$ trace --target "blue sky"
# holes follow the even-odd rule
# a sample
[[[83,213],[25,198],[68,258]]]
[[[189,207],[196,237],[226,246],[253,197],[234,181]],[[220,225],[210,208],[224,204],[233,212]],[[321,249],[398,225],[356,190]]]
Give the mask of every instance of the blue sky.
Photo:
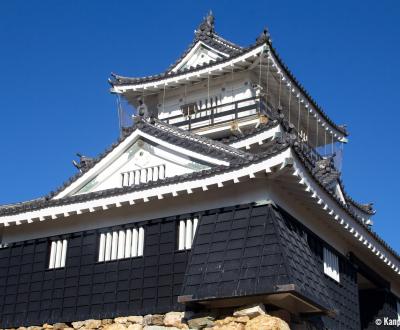
[[[370,1],[219,1],[0,1],[0,170],[0,204],[22,201],[43,195],[56,188],[76,171],[71,162],[77,151],[93,157],[114,142],[118,135],[118,126],[115,96],[109,94],[107,79],[111,72],[132,76],[142,76],[161,72],[176,59],[192,40],[194,30],[210,8],[216,15],[216,30],[226,38],[242,45],[252,44],[265,25],[269,27],[274,45],[288,66],[315,99],[336,122],[347,124],[351,135],[349,144],[345,147],[343,173],[346,190],[358,201],[374,201],[377,210],[374,229],[398,251],[400,251],[399,204],[399,178],[398,127],[400,119],[400,109],[398,104],[400,67],[400,2],[396,0]]]

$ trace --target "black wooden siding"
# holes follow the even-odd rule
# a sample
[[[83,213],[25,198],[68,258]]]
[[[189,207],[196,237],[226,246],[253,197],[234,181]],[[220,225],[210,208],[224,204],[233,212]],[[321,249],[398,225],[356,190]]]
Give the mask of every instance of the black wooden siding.
[[[184,275],[188,251],[176,251],[176,218],[167,218],[143,223],[145,234],[144,256],[101,263],[97,262],[100,230],[95,230],[54,237],[51,239],[68,238],[68,248],[65,268],[48,270],[50,239],[39,239],[12,244],[6,248],[0,249],[0,328],[65,321],[71,321],[92,318],[106,318],[129,314],[143,314],[182,309],[182,305],[178,305],[177,301]],[[126,228],[126,225],[103,230]]]
[[[335,318],[327,317],[322,317],[314,318],[315,323],[320,325],[321,327],[331,329],[360,329],[359,302],[357,278],[357,272],[352,263],[338,253],[337,254],[339,259],[340,283],[339,283],[327,276],[322,276],[322,280],[327,288],[333,310],[336,314]],[[324,244],[318,237],[311,233],[308,233],[308,241],[312,251],[313,251],[315,261],[319,264],[319,269],[323,270],[323,250]]]
[[[183,295],[191,295],[194,300],[204,300],[215,298],[237,297],[275,292],[278,285],[295,284],[297,292],[314,302],[336,313],[335,318],[317,316],[309,319],[319,328],[340,329],[360,329],[357,280],[356,271],[349,261],[338,254],[340,263],[340,284],[323,273],[323,261],[322,250],[325,243],[282,209],[267,205],[254,207],[248,206],[241,208],[226,208],[217,213],[204,214],[201,219],[191,253],[183,287]]]
[[[178,295],[191,294],[197,298],[251,294],[271,291],[276,284],[295,283],[303,295],[335,310],[337,314],[335,318],[324,316],[309,317],[318,328],[343,329],[360,329],[356,270],[348,259],[339,255],[340,269],[340,284],[323,274],[322,249],[325,243],[283,210],[269,205],[259,206],[243,205],[197,213],[199,224],[192,250],[186,251],[177,251],[177,233],[179,220],[194,216],[189,214],[137,223],[145,229],[144,255],[141,257],[98,263],[99,233],[128,228],[134,225],[119,226],[15,243],[0,249],[0,328],[93,318],[111,318],[119,315],[157,313],[184,309],[177,301]],[[49,249],[51,240],[68,238],[66,268],[48,270]],[[388,310],[393,311],[392,304],[384,303],[379,311],[379,315]]]
[[[382,326],[377,326],[375,322],[378,318],[383,321],[383,317],[387,317],[391,319],[397,319],[397,301],[396,297],[385,289],[369,289],[365,290],[360,290],[360,302],[361,307],[360,312],[362,329],[370,330],[375,329],[382,329]],[[392,327],[395,329],[398,327]]]
[[[295,284],[298,292],[329,310],[328,294],[323,282],[321,270],[317,266],[307,242],[307,236],[290,222],[286,223],[280,213],[270,205],[262,206],[226,209],[220,212],[203,216],[199,224],[186,273],[183,289],[183,295],[191,295],[193,300],[201,300],[215,298],[238,297],[276,292],[277,286]]]

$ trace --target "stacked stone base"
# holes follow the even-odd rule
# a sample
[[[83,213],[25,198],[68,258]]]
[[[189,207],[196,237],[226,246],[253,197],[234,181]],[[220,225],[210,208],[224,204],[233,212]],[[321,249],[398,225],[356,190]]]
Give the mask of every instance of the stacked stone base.
[[[254,305],[245,307],[237,310],[232,314],[224,315],[212,313],[208,313],[197,314],[190,312],[171,312],[164,314],[157,314],[142,316],[129,316],[112,319],[94,320],[94,319],[69,323],[45,324],[41,326],[20,327],[16,329],[7,329],[10,330],[93,330],[97,329],[104,330],[181,330],[185,329],[220,330],[290,330],[288,323],[281,318],[267,314],[264,309],[264,305]]]

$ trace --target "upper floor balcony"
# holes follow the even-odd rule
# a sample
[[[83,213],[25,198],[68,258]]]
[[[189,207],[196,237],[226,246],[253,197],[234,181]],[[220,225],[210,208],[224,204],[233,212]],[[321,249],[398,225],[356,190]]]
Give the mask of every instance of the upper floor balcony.
[[[268,116],[268,111],[265,103],[260,96],[254,96],[229,102],[220,102],[218,98],[212,98],[189,103],[180,106],[181,114],[163,118],[164,121],[175,126],[201,134],[205,134],[220,131],[228,131],[232,128],[237,128],[241,126],[246,126],[255,123],[261,115]]]

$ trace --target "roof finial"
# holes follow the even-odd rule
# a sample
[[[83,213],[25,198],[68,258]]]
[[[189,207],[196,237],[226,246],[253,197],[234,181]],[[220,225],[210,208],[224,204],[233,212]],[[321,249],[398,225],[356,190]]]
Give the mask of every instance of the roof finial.
[[[214,23],[215,19],[211,9],[210,9],[208,14],[206,18],[207,25],[213,28],[214,28]]]
[[[76,153],[76,154],[79,158],[79,163],[74,160],[72,162],[75,167],[81,172],[85,172],[87,170],[93,165],[94,161],[92,158],[85,156],[79,153]]]
[[[271,40],[269,31],[267,27],[265,27],[261,34],[257,37],[256,42],[257,44],[261,44],[267,42],[272,43],[272,40]]]
[[[197,37],[198,37],[203,34],[210,36],[214,33],[214,26],[215,18],[211,10],[210,10],[206,17],[204,17],[202,22],[199,26],[197,30],[195,30],[195,33]]]

